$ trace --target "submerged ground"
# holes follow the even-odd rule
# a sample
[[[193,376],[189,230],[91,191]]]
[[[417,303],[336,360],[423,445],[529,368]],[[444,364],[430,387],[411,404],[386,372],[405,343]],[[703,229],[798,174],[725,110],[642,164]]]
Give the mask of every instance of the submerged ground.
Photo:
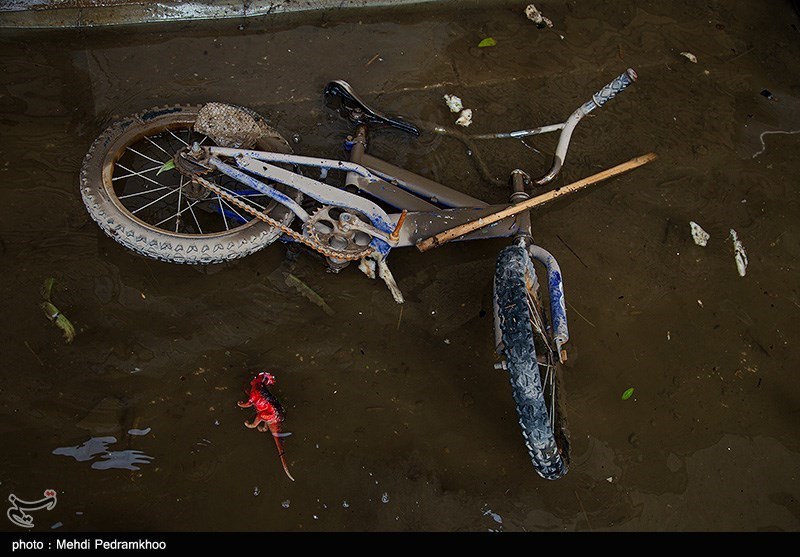
[[[46,487],[58,490],[57,507],[35,513],[35,530],[287,530],[292,531],[797,530],[800,523],[797,320],[800,315],[800,163],[795,155],[800,137],[800,21],[790,2],[592,2],[546,2],[538,6],[555,26],[539,30],[523,13],[524,3],[488,2],[94,30],[0,33],[0,245],[4,367],[0,368],[0,496],[36,499]],[[335,276],[308,254],[289,262],[280,243],[232,265],[204,270],[144,260],[107,239],[85,212],[77,186],[81,161],[92,141],[115,117],[160,105],[218,100],[250,106],[266,114],[300,154],[339,155],[346,126],[324,110],[320,92],[330,79],[345,79],[377,106],[427,125],[454,123],[441,96],[456,93],[474,112],[473,132],[507,131],[560,121],[627,66],[637,69],[639,82],[578,126],[560,185],[652,150],[659,161],[533,213],[536,241],[557,256],[564,272],[572,337],[565,389],[572,443],[572,470],[558,482],[537,477],[524,450],[506,374],[493,368],[491,280],[501,240],[454,244],[423,254],[412,248],[392,253],[390,264],[407,301],[397,306],[385,287],[350,268]],[[462,143],[424,133],[419,140],[391,132],[373,138],[375,154],[494,203],[506,202],[508,191],[485,183]],[[236,407],[251,377],[263,369],[277,374],[276,392],[287,409],[287,455],[296,483],[283,476],[272,440],[241,425],[251,414]],[[544,171],[555,144],[549,139],[487,143],[479,154],[497,178],[518,167],[535,174]],[[79,329],[70,345],[41,312],[41,285],[54,277],[53,301]],[[299,278],[334,310],[330,316],[285,280],[287,272]],[[732,228],[748,253],[745,277],[736,272]],[[693,243],[690,220],[711,234],[705,248]],[[494,47],[476,47],[487,36],[496,40]]]

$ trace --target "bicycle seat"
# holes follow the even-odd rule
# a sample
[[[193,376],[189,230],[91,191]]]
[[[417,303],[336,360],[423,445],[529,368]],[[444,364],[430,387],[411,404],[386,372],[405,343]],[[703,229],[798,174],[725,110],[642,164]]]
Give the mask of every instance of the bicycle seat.
[[[359,97],[348,83],[342,80],[337,80],[329,82],[324,91],[325,103],[330,108],[336,111],[341,116],[356,124],[364,124],[388,126],[419,136],[420,132],[416,126],[398,117],[386,115],[370,107]]]

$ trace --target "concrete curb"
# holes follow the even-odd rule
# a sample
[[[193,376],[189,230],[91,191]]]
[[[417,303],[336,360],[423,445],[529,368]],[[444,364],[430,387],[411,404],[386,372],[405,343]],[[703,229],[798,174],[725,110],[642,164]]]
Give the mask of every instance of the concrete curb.
[[[0,0],[0,28],[32,29],[79,28],[159,22],[237,18],[296,12],[320,10],[332,10],[431,3],[436,0],[210,0],[164,0],[160,1],[136,0]]]

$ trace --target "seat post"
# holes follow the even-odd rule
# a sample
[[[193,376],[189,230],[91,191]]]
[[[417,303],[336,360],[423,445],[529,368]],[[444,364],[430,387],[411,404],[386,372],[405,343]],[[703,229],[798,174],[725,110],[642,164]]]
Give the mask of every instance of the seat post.
[[[367,126],[364,124],[359,124],[356,128],[354,136],[348,136],[345,145],[349,152],[349,161],[358,164],[362,164],[363,157],[366,151],[367,143]],[[358,192],[358,174],[349,171],[346,176],[345,184],[348,191],[354,192]]]

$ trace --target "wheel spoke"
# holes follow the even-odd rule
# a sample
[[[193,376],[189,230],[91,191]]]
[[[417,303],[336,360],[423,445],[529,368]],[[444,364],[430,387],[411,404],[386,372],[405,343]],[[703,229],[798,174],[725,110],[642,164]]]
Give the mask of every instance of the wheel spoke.
[[[177,190],[172,190],[164,195],[137,209],[132,211],[132,214],[135,214],[140,211],[160,201],[173,194]]]
[[[173,158],[173,154],[170,153],[164,149],[164,148],[147,136],[145,136],[144,139],[166,154],[169,158]]]
[[[226,201],[219,197],[217,198],[221,201],[223,201],[225,205],[229,207],[239,218],[244,223],[248,222],[248,219],[242,216],[236,209],[236,208]]]
[[[552,356],[552,352],[549,348],[550,344],[544,326],[543,318],[538,309],[538,305],[534,299],[532,292],[526,291],[526,299],[533,334],[543,340],[542,344],[547,347],[547,353],[541,355],[546,359],[547,363],[541,363],[537,361],[537,368],[545,367],[546,369],[541,378],[543,393],[546,398],[549,394],[550,402],[547,408],[547,412],[550,422],[551,431],[555,432],[555,408],[556,388],[554,360]]]
[[[126,175],[118,176],[112,178],[112,182],[125,178],[128,178],[134,176],[140,176],[145,173],[160,169],[164,165],[160,165],[137,172],[132,172]],[[157,162],[159,161],[154,161]]]
[[[178,217],[187,211],[191,211],[192,207],[203,201],[204,200],[197,200],[191,203],[186,202],[187,206],[179,211],[178,215],[171,215],[168,217],[153,225],[154,226],[159,226],[169,221],[177,216]]]
[[[223,222],[225,226],[226,231],[230,229],[229,228],[223,205],[222,198],[218,196],[217,195],[217,200],[219,204],[220,213],[222,217]]]
[[[126,149],[150,161],[160,165],[164,165],[164,161],[160,161],[153,158],[129,146]],[[162,149],[160,150],[164,151],[171,159],[173,157],[167,152]],[[160,148],[161,147],[151,141],[155,145]],[[148,139],[150,138],[145,138]]]
[[[179,229],[180,221],[181,210],[182,192],[184,184],[184,176],[181,174],[177,206],[177,211],[175,215],[175,232],[177,233]]]
[[[145,176],[140,173],[128,168],[117,161],[117,165],[124,170],[133,174],[149,182],[161,187],[163,184],[146,176]]]
[[[176,139],[183,144],[183,145],[188,146],[189,144],[178,136],[171,130],[167,130],[169,134],[170,134]]]
[[[136,193],[128,194],[122,196],[118,196],[118,199],[121,200],[138,196],[148,194],[159,191],[159,190],[170,189],[174,190],[175,188],[168,186],[163,186],[158,188],[152,189],[147,189]]]
[[[247,195],[239,194],[221,185],[217,184],[221,189],[233,196],[238,198],[241,197],[250,197]],[[263,211],[266,207],[257,203],[253,201],[248,202],[253,205],[257,208]],[[263,195],[265,194],[260,194]]]
[[[202,229],[195,213],[192,207],[198,202],[201,200],[198,200],[198,201],[188,206],[188,208],[194,220],[200,234],[202,235],[203,233]]]

